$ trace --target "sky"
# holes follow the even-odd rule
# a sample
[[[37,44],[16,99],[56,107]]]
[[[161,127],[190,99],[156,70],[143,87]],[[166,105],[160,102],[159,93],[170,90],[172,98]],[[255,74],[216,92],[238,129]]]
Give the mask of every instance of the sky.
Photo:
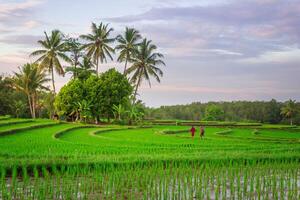
[[[36,58],[28,57],[31,52],[40,48],[36,41],[43,38],[44,31],[49,32],[54,29],[59,29],[64,33],[74,37],[89,33],[92,21],[97,23],[104,22],[114,28],[113,36],[122,34],[127,26],[135,28],[141,32],[142,36],[152,40],[158,47],[158,51],[164,54],[166,66],[160,66],[164,73],[161,83],[156,83],[153,78],[151,89],[147,83],[142,84],[139,93],[139,98],[143,100],[147,106],[157,107],[163,105],[185,104],[193,102],[251,100],[270,100],[274,98],[280,101],[291,99],[300,100],[300,0],[142,0],[84,0],[0,0],[0,73],[11,74],[18,71],[18,67],[28,62],[34,62]],[[124,64],[113,61],[100,65],[100,72],[114,67],[122,72]],[[70,78],[68,74],[64,77],[55,76],[57,88],[61,88]]]

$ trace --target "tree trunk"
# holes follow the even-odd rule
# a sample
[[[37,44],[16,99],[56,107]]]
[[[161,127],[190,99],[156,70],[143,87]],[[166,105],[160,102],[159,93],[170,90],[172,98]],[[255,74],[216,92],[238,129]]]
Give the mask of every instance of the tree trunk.
[[[35,118],[36,118],[36,109],[35,98],[34,93],[31,98],[32,98],[32,117]]]
[[[291,117],[290,121],[290,125],[293,126],[293,119]]]
[[[96,62],[96,72],[98,77],[98,69],[99,65],[98,67],[99,63],[99,59],[97,59]]]
[[[99,124],[100,120],[100,119],[99,115],[97,115],[95,120],[96,124]]]
[[[51,68],[52,80],[52,84],[54,95],[55,97],[56,93],[55,87],[54,76],[54,70],[52,66]]]
[[[140,85],[141,78],[141,74],[140,73],[139,78],[135,89],[134,96],[133,103],[134,105],[136,101],[136,97],[139,85]]]
[[[76,70],[78,62],[78,57],[76,53],[75,52],[74,59],[75,62],[74,63],[74,68],[75,70],[73,75],[75,79],[77,76],[77,71]]]
[[[110,118],[109,113],[107,113],[107,118],[109,124],[110,122]]]
[[[123,75],[125,75],[127,69],[127,65],[128,59],[126,58],[124,70]]]
[[[29,92],[27,95],[30,111],[31,116],[33,119],[33,113],[31,99]]]

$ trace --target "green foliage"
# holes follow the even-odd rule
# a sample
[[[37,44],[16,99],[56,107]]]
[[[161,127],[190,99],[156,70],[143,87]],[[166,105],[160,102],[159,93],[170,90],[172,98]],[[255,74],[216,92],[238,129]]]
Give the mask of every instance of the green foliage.
[[[19,68],[20,72],[19,73],[15,73],[13,84],[14,88],[19,91],[23,92],[27,97],[31,115],[33,119],[34,118],[36,117],[36,112],[38,95],[38,91],[41,90],[49,90],[43,85],[49,81],[50,80],[46,78],[46,75],[44,71],[35,64],[29,64],[29,63]]]
[[[71,117],[70,118],[74,120],[76,118],[74,114],[77,110],[77,103],[82,101],[86,96],[86,90],[85,92],[84,82],[78,79],[72,79],[72,80],[68,82],[65,86],[63,86],[58,94],[55,99],[55,107],[58,112],[59,116],[64,116],[67,118]]]
[[[204,120],[211,121],[223,121],[224,119],[224,110],[218,106],[213,104],[208,106],[207,107],[205,111],[205,115]]]
[[[96,118],[102,116],[108,119],[113,118],[114,114],[113,109],[113,105],[125,105],[128,101],[129,97],[132,93],[132,87],[125,76],[121,74],[114,69],[111,69],[106,72],[101,74],[99,77],[91,76],[86,82],[86,86],[88,92],[87,97],[90,101],[93,106],[94,114]]]
[[[248,122],[271,123],[285,123],[285,121],[280,113],[282,108],[284,104],[275,100],[269,101],[244,101],[222,102],[213,102],[203,103],[197,102],[190,104],[185,105],[163,106],[159,108],[147,108],[145,118],[148,119],[167,119],[190,120],[194,120],[198,121],[203,119],[205,116],[205,112],[207,107],[212,104],[216,105],[221,108],[224,112],[224,121],[241,122]],[[294,117],[294,123],[300,124],[300,112],[297,112]],[[298,101],[296,104],[297,110],[300,110],[300,104]]]
[[[118,44],[115,49],[120,51],[119,53],[118,62],[125,62],[124,70],[123,74],[125,74],[127,69],[127,66],[128,62],[131,62],[134,55],[133,55],[136,50],[137,46],[138,48],[139,41],[141,38],[141,34],[140,36],[139,31],[135,30],[136,29],[126,27],[126,29],[124,35],[118,35],[117,40]]]
[[[24,113],[27,108],[27,105],[21,100],[17,100],[13,102],[12,106],[12,110],[13,110],[16,117],[17,118],[19,118],[22,114],[23,113]]]
[[[61,63],[61,60],[70,63],[72,62],[69,57],[65,54],[66,48],[65,41],[63,40],[63,36],[61,32],[58,30],[53,30],[50,36],[45,32],[44,31],[45,36],[45,40],[39,40],[38,42],[41,46],[43,49],[35,51],[30,55],[33,56],[40,56],[36,61],[41,69],[47,70],[51,73],[53,92],[56,93],[54,79],[54,71],[55,71],[60,75],[64,75],[64,70]]]
[[[135,86],[134,97],[134,101],[136,101],[136,97],[138,89],[138,87],[142,84],[143,80],[146,80],[149,84],[150,88],[151,87],[151,83],[150,78],[153,77],[158,82],[160,82],[160,77],[164,76],[162,70],[157,66],[161,65],[165,65],[165,64],[162,59],[164,56],[160,53],[157,52],[157,46],[153,44],[151,40],[143,39],[143,40],[137,47],[133,54],[131,61],[132,61],[132,65],[127,69],[125,73],[131,75],[131,81]]]
[[[78,65],[80,65],[80,57],[81,59],[84,55],[82,51],[82,44],[80,43],[78,38],[77,38],[68,37],[64,38],[65,43],[64,47],[65,49],[63,50],[69,52],[70,56],[70,61],[71,66],[66,68],[66,72],[71,72],[74,78],[78,77],[77,70],[76,70]]]
[[[116,120],[121,121],[122,119],[123,114],[127,113],[126,112],[126,111],[123,105],[121,104],[120,103],[117,107],[117,105],[113,105],[113,113]]]
[[[280,123],[280,122],[282,119],[281,115],[280,117],[281,108],[281,104],[274,99],[273,98],[270,102],[269,101],[265,107],[264,114],[265,112],[264,122],[268,122],[272,124]]]
[[[74,103],[76,104],[75,106],[77,110],[80,117],[81,122],[82,121],[84,120],[85,122],[90,118],[92,117],[91,110],[92,105],[91,104],[90,102],[84,99],[82,101]]]
[[[96,66],[96,72],[98,75],[98,69],[99,59],[101,63],[102,63],[107,61],[107,57],[113,60],[112,55],[114,53],[114,49],[110,46],[115,40],[115,38],[110,37],[110,35],[113,30],[113,29],[108,27],[108,24],[104,25],[106,24],[101,23],[98,25],[94,23],[92,23],[91,30],[92,28],[92,33],[86,35],[82,35],[79,37],[87,42],[83,44],[83,48],[86,52],[86,56],[92,59],[92,60]]]
[[[77,66],[73,66],[69,67],[66,68],[66,72],[71,72],[73,74],[73,78],[78,78],[82,80],[85,80],[89,78],[92,74],[96,74],[96,71],[92,68],[94,68],[94,64],[92,63],[90,58],[86,57],[83,57],[82,63],[78,63]]]
[[[20,117],[29,117],[30,115],[29,110],[27,104],[27,96],[23,93],[17,91],[13,89],[12,84],[13,86],[13,80],[11,77],[7,77],[3,75],[0,75],[0,115],[9,115],[16,116],[17,118],[17,113],[19,118]],[[25,106],[24,110],[20,108],[21,101],[24,106]],[[18,113],[16,111],[16,107],[18,107]],[[16,105],[16,102],[18,102],[18,105]],[[23,110],[20,113],[19,110]]]
[[[293,120],[294,116],[298,111],[299,113],[299,108],[297,107],[295,99],[294,101],[290,99],[290,100],[285,103],[285,104],[281,109],[281,114],[285,117],[289,119],[290,119],[290,125],[293,125]]]
[[[132,87],[125,76],[121,74],[114,69],[111,69],[106,72],[101,74],[99,77],[91,75],[86,81],[78,79],[74,79],[70,81],[67,85],[63,87],[57,96],[55,103],[57,109],[60,115],[68,116],[75,120],[81,119],[98,118],[98,121],[101,117],[105,117],[108,119],[113,118],[114,114],[114,105],[124,105],[129,101],[129,97],[132,93]]]

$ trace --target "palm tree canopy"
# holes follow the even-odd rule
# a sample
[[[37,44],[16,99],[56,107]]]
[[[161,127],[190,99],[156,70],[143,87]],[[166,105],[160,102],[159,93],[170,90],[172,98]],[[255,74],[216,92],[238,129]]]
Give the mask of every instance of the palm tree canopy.
[[[154,77],[159,83],[160,81],[160,77],[162,77],[163,73],[161,69],[156,66],[161,65],[165,65],[165,64],[162,59],[164,56],[160,53],[156,52],[157,48],[152,42],[151,40],[144,39],[138,46],[136,50],[133,55],[132,62],[133,63],[131,67],[125,72],[128,74],[132,74],[131,79],[131,81],[137,85],[138,86],[142,83],[142,79],[144,79],[148,81],[150,87],[151,87],[150,76]]]
[[[291,100],[291,99],[285,103],[284,107],[282,107],[281,112],[281,114],[288,118],[291,118],[296,112],[297,111],[296,102],[295,100]]]
[[[44,31],[45,36],[45,40],[39,40],[38,42],[42,47],[43,49],[32,52],[30,56],[40,56],[36,61],[42,69],[48,69],[50,72],[53,68],[59,75],[64,75],[64,71],[61,63],[60,60],[62,60],[70,63],[71,61],[65,53],[65,44],[62,39],[62,35],[60,31],[58,30],[53,30],[50,36],[45,32]]]
[[[141,34],[140,36],[139,31],[135,30],[136,29],[126,27],[126,29],[124,35],[125,36],[119,35],[117,38],[118,44],[115,49],[120,51],[120,56],[119,54],[118,60],[119,62],[128,61],[130,62],[133,53],[139,43],[140,38],[141,40]]]
[[[82,61],[77,67],[73,66],[69,67],[66,68],[66,72],[71,72],[73,74],[77,74],[76,78],[77,76],[80,79],[87,79],[91,74],[95,74],[97,72],[94,69],[94,65],[91,61],[91,59],[85,56]]]
[[[87,56],[91,58],[95,64],[98,63],[99,58],[101,62],[102,63],[107,61],[107,56],[112,60],[113,60],[112,53],[114,53],[114,49],[110,46],[115,40],[115,38],[111,38],[110,35],[113,30],[112,28],[108,28],[108,24],[106,24],[106,25],[102,23],[98,26],[94,23],[92,23],[92,34],[82,35],[79,37],[87,42],[87,43],[83,45],[83,47],[86,51]]]
[[[16,89],[21,91],[27,94],[35,93],[38,90],[47,90],[49,89],[43,85],[49,81],[50,80],[46,78],[46,75],[44,71],[39,68],[37,64],[30,64],[28,63],[26,64],[20,68],[19,67],[20,71],[19,73],[14,73],[15,76],[14,81],[14,86]]]
[[[79,42],[78,38],[72,38],[68,37],[64,39],[65,44],[65,48],[64,51],[70,52],[70,59],[72,62],[70,63],[74,66],[77,66],[79,63],[79,59],[84,56],[83,51],[82,53],[82,48],[83,48],[81,43]]]

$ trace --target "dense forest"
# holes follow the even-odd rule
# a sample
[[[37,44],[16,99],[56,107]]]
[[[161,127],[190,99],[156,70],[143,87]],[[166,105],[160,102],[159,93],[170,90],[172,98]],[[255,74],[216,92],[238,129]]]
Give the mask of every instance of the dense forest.
[[[270,101],[243,101],[221,102],[213,102],[203,103],[197,102],[185,105],[163,106],[159,108],[146,108],[146,118],[151,119],[167,119],[190,120],[218,121],[227,121],[250,122],[273,123],[271,124],[282,123],[289,123],[300,124],[300,112],[298,112],[300,109],[300,103],[290,100],[286,102],[279,102],[273,99]],[[285,113],[285,107],[290,107],[291,109]]]

